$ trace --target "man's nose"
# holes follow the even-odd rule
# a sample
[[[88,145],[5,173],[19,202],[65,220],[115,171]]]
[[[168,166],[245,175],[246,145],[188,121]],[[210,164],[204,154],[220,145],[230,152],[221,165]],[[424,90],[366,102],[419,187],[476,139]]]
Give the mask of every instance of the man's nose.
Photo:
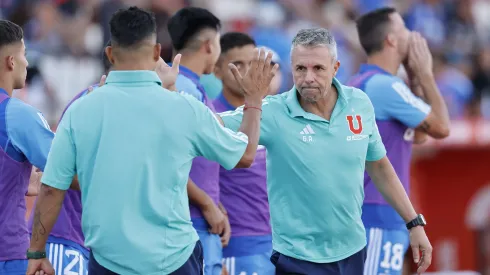
[[[310,83],[314,82],[315,81],[315,77],[314,73],[310,70],[307,70],[306,73],[305,78],[305,82]]]

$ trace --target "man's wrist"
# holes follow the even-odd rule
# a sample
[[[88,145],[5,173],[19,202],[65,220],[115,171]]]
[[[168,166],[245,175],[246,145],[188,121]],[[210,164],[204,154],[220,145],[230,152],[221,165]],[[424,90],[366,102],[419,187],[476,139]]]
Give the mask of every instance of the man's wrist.
[[[245,106],[256,107],[258,108],[261,107],[262,103],[262,98],[245,98]]]
[[[209,197],[207,197],[200,205],[199,203],[199,207],[202,211],[203,210],[209,209],[214,206],[214,201]]]
[[[28,259],[42,259],[46,258],[46,253],[44,249],[40,250],[34,249],[28,249],[26,253],[27,260]]]
[[[423,215],[421,214],[417,214],[416,217],[408,222],[407,222],[406,226],[408,230],[410,230],[416,227],[420,227],[419,226],[423,227],[427,224],[425,219]]]
[[[433,80],[434,79],[434,75],[432,71],[422,71],[418,73],[416,78],[418,79],[418,82],[421,86],[422,84],[422,83]]]

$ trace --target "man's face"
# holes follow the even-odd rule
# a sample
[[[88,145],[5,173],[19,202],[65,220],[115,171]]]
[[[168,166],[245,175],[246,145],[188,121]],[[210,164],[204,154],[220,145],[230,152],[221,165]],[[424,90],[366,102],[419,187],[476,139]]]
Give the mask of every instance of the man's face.
[[[238,96],[243,96],[242,92],[233,75],[231,71],[228,66],[229,62],[230,63],[234,64],[237,68],[243,77],[251,65],[250,64],[254,58],[254,53],[255,45],[251,44],[240,47],[233,48],[224,53],[220,59],[215,69],[215,74],[222,82],[224,87],[228,89],[234,94]]]
[[[395,39],[395,43],[394,46],[396,47],[397,51],[401,58],[401,60],[405,60],[408,56],[409,45],[410,37],[410,31],[407,29],[403,20],[399,13],[392,13],[390,16],[392,22],[391,26],[390,35],[393,35]]]
[[[340,65],[338,61],[333,59],[328,48],[324,46],[310,47],[298,46],[293,48],[291,57],[293,77],[294,83],[302,98],[308,102],[313,103],[326,96],[332,84],[332,81]]]
[[[13,48],[12,55],[13,66],[12,68],[14,80],[14,89],[19,89],[24,88],[26,80],[28,62],[26,58],[26,50],[24,40],[22,40]]]
[[[216,33],[213,38],[209,41],[209,47],[210,51],[209,56],[209,60],[206,68],[205,69],[204,74],[211,74],[214,70],[215,64],[216,64],[221,53],[220,36],[219,32],[216,32]]]

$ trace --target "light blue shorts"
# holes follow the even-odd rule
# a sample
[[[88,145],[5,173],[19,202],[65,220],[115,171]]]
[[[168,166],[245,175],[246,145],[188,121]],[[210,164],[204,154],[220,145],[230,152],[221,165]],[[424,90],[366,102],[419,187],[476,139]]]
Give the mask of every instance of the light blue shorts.
[[[367,256],[365,264],[364,275],[376,275],[380,274],[387,275],[401,275],[405,254],[409,246],[409,238],[407,230],[395,230],[376,228],[366,228],[367,239],[368,243],[367,250]]]
[[[69,245],[71,242],[64,240],[63,243],[54,243],[48,242],[46,245],[46,253],[47,257],[55,270],[55,275],[88,275],[88,258],[86,255],[90,252],[76,244]]]
[[[272,251],[269,253],[264,253],[246,256],[223,258],[223,264],[228,272],[229,275],[275,275],[275,268],[270,259]]]
[[[216,234],[212,234],[207,231],[196,230],[199,236],[199,238],[202,244],[204,257],[204,275],[221,275],[222,267],[222,247],[220,237]]]

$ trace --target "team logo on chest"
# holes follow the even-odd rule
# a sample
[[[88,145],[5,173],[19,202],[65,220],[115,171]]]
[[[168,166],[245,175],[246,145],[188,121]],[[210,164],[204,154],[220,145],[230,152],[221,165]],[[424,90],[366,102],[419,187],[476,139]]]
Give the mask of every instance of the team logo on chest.
[[[304,130],[300,131],[300,135],[302,135],[302,138],[303,142],[312,142],[313,140],[313,135],[315,135],[315,132],[310,125],[311,124],[307,124],[303,129]]]
[[[354,115],[356,116],[351,115],[347,115],[346,118],[349,129],[352,133],[354,135],[351,135],[347,136],[347,141],[356,140],[361,140],[367,137],[367,135],[362,135],[363,128],[362,119],[361,115]]]
[[[350,115],[347,115],[346,118],[348,123],[349,129],[354,135],[358,135],[362,133],[363,128],[362,121],[362,117],[359,115],[355,115],[356,123],[357,125],[354,124],[354,116]]]

